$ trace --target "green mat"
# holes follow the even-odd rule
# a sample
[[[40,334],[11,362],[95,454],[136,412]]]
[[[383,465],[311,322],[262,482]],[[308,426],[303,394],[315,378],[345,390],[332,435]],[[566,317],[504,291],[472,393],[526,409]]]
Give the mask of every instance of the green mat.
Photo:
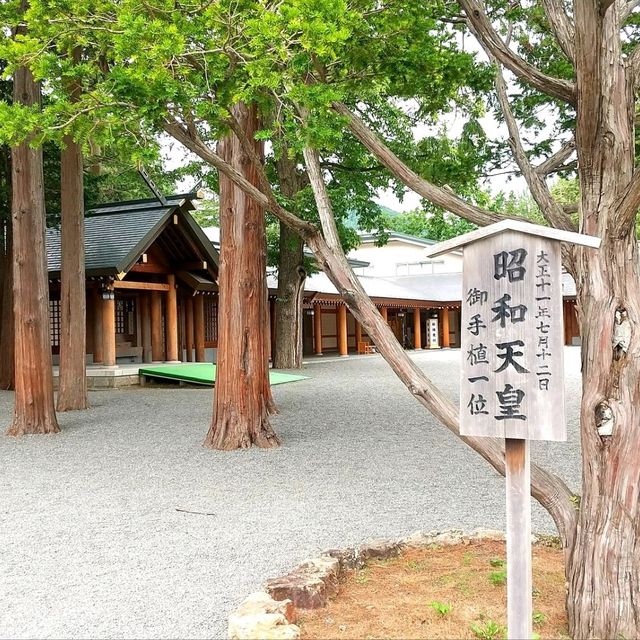
[[[149,377],[168,379],[212,386],[214,384],[216,375],[216,368],[215,364],[207,363],[193,363],[195,364],[164,365],[140,368],[139,374]],[[309,377],[299,375],[284,373],[273,372],[269,371],[270,385],[282,384],[307,379]]]

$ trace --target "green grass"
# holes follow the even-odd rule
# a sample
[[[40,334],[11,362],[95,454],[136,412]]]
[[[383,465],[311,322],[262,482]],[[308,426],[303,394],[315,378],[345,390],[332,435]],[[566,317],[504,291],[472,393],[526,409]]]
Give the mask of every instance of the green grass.
[[[139,373],[144,376],[170,380],[182,381],[210,386],[214,385],[216,376],[216,365],[209,363],[192,363],[190,364],[164,365],[145,367],[140,368]],[[282,373],[270,371],[269,374],[270,384],[274,385],[308,379],[308,377],[294,374]]]

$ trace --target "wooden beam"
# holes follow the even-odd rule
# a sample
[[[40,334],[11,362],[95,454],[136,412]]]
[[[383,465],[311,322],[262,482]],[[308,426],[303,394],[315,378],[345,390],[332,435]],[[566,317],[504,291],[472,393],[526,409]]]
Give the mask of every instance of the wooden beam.
[[[185,305],[185,330],[186,352],[186,362],[193,362],[194,330],[194,307],[193,298],[187,298]]]
[[[388,322],[388,312],[387,307],[384,306],[380,308],[380,313],[382,317],[385,322]]]
[[[322,346],[322,308],[320,304],[314,304],[313,308],[314,310],[314,351],[315,355],[323,355]]]
[[[139,290],[144,291],[158,291],[167,292],[170,288],[170,284],[160,283],[128,281],[116,281],[113,286],[117,289]]]
[[[149,294],[142,294],[139,299],[140,303],[141,323],[142,344],[143,350],[143,362],[148,363],[152,362],[151,333],[150,299]]]
[[[171,362],[175,362],[179,361],[178,352],[178,323],[177,300],[177,293],[175,281],[175,275],[171,274],[167,276],[169,289],[167,295],[166,304],[165,328],[167,361]]]
[[[183,263],[178,270],[192,271],[196,271],[207,270],[208,266],[207,261],[190,261],[192,262]]]
[[[421,323],[421,312],[420,308],[414,308],[414,345],[415,349],[422,349]]]
[[[104,362],[103,337],[103,329],[102,325],[103,321],[102,300],[100,289],[92,289],[93,315],[93,319],[94,323],[93,327],[94,331],[93,338],[93,363],[100,364]]]
[[[347,310],[346,305],[342,304],[337,308],[338,334],[338,350],[340,356],[348,356],[347,318]]]
[[[196,362],[205,362],[205,326],[204,303],[204,296],[198,294],[194,299],[194,328],[195,340]]]
[[[102,325],[103,333],[102,337],[103,347],[103,362],[105,366],[116,366],[116,337],[115,314],[115,298],[113,290],[102,292]]]
[[[164,358],[163,342],[162,337],[162,301],[161,294],[157,291],[151,291],[151,312],[150,316],[151,322],[151,335],[152,361],[157,362],[162,362]]]

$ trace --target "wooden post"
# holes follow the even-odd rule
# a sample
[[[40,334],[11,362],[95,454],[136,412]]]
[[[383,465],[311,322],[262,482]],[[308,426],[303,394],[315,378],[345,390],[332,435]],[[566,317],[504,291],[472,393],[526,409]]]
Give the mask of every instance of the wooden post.
[[[275,299],[269,299],[269,343],[267,351],[270,355],[271,360],[273,361],[275,357],[276,335],[276,303]]]
[[[450,348],[450,337],[449,314],[449,310],[446,306],[443,310],[442,308],[439,313],[442,330],[442,348]]]
[[[148,294],[144,293],[139,298],[140,303],[141,323],[141,333],[143,352],[143,362],[148,363],[152,362],[151,333],[150,300]]]
[[[93,308],[94,329],[93,344],[93,364],[102,364],[104,361],[103,338],[102,305],[102,298],[100,290],[96,288],[92,292]]]
[[[362,329],[361,325],[356,318],[355,323],[355,335],[356,351],[359,352],[359,346],[362,341]]]
[[[338,307],[337,321],[338,345],[339,356],[348,356],[348,346],[347,323],[347,310],[346,305],[340,304]]]
[[[384,307],[384,306],[380,308],[380,313],[382,317],[385,322],[388,322],[388,312],[387,307]]]
[[[110,290],[104,290],[102,294],[102,319],[103,335],[102,339],[103,345],[103,361],[105,366],[116,366],[116,337],[115,314],[115,295],[113,289]]]
[[[522,638],[532,638],[532,582],[531,526],[530,473],[529,441],[523,439],[505,438],[507,534],[507,557],[508,561],[507,602],[508,638]]]
[[[151,336],[152,358],[152,362],[159,362],[163,361],[162,328],[162,301],[160,292],[156,291],[151,291]]]
[[[205,362],[205,327],[204,304],[204,295],[196,295],[194,303],[194,326],[195,342],[196,362]]]
[[[315,355],[323,355],[322,346],[322,308],[320,304],[313,304],[314,314],[314,351]]]
[[[422,345],[421,328],[421,312],[420,308],[414,308],[414,345],[415,349],[421,349]]]
[[[175,275],[169,274],[167,277],[167,282],[169,286],[169,291],[167,292],[165,325],[167,361],[171,362],[175,362],[179,361],[178,352],[178,325],[177,302],[177,293],[175,281]]]
[[[191,297],[186,300],[185,309],[185,331],[186,353],[186,362],[193,362],[194,329],[194,307],[193,298]]]

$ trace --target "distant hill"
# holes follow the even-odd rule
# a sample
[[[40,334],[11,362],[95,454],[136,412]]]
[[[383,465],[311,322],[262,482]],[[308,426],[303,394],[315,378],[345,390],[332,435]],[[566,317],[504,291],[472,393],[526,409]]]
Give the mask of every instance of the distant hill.
[[[357,215],[355,211],[350,211],[345,220],[345,224],[346,226],[355,230],[360,230],[358,226]],[[401,213],[383,205],[378,205],[381,212],[390,217],[395,217]]]

